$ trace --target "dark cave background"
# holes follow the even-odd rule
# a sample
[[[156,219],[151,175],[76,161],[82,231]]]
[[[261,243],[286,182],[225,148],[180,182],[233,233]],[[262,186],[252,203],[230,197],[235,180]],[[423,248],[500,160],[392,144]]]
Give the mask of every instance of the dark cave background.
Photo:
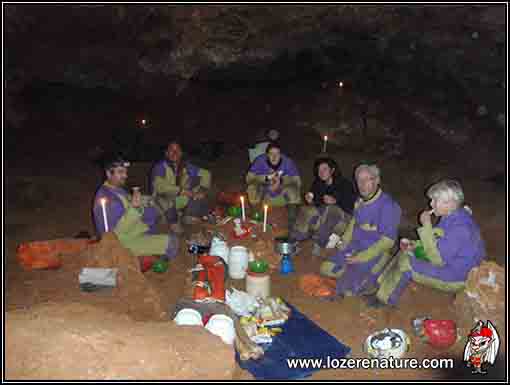
[[[499,163],[504,159],[506,130],[506,5],[342,5],[154,5],[4,4],[4,130],[7,160],[14,163],[38,157],[37,151],[46,141],[57,152],[90,156],[96,146],[102,149],[109,143],[106,139],[122,131],[126,137],[144,116],[151,126],[143,135],[149,149],[169,136],[180,135],[191,143],[199,136],[203,139],[235,142],[239,137],[252,142],[256,132],[270,127],[299,133],[306,125],[316,128],[336,126],[343,146],[387,151],[389,156],[417,156],[416,150],[425,147],[419,139],[422,135],[441,147],[472,153],[480,149],[480,159],[491,153]],[[346,95],[339,99],[337,83],[343,81]],[[411,138],[419,143],[413,149]]]

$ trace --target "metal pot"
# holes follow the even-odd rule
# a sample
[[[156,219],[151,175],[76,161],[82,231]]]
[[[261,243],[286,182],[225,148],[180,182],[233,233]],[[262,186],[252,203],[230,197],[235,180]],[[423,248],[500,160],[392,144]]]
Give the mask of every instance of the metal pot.
[[[289,241],[289,239],[285,237],[281,237],[283,238],[275,238],[275,242],[274,244],[275,250],[278,254],[285,255],[292,255],[297,253],[298,251],[297,242],[293,242]]]

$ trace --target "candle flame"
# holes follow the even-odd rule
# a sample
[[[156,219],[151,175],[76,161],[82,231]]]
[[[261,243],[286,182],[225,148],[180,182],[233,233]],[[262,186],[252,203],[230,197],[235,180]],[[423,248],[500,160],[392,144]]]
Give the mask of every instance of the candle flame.
[[[326,134],[324,137],[325,142],[326,141],[328,140],[328,136]]]
[[[142,119],[141,121],[142,125],[145,125],[146,123],[146,119]]]
[[[341,81],[338,83],[339,87],[343,87],[343,82]]]
[[[107,199],[103,197],[104,198],[100,198],[100,202],[103,206],[105,203],[106,205]]]

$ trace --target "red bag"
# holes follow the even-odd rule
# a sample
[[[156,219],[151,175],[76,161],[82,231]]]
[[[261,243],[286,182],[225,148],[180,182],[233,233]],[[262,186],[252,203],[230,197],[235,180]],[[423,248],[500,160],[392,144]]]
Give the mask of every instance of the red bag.
[[[219,256],[203,255],[198,257],[198,263],[203,266],[203,270],[199,271],[197,278],[193,284],[193,300],[208,298],[212,298],[224,301],[225,299],[225,287],[226,269],[223,261]]]
[[[456,342],[457,338],[457,330],[455,321],[451,320],[432,320],[428,319],[423,322],[424,335],[429,344],[436,347],[441,348],[446,348],[452,346]]]
[[[143,256],[139,257],[141,267],[141,271],[144,272],[145,272],[151,269],[153,265],[159,258],[156,256]]]
[[[218,204],[220,204],[230,206],[235,206],[240,204],[240,198],[242,194],[243,193],[237,192],[219,192],[216,199]]]

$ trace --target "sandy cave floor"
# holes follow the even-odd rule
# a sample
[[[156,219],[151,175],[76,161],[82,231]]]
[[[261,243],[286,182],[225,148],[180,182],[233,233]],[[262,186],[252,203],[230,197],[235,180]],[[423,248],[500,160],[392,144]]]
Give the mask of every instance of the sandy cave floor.
[[[94,233],[90,212],[92,197],[102,178],[100,171],[84,159],[83,153],[50,151],[37,162],[8,162],[6,168],[5,264],[6,310],[25,309],[41,303],[67,303],[82,301],[123,314],[126,310],[124,305],[113,302],[106,296],[80,293],[76,278],[66,275],[64,271],[44,271],[24,272],[15,260],[15,248],[20,242],[70,237],[83,230]],[[348,298],[340,302],[326,302],[305,296],[298,288],[298,278],[302,273],[317,272],[321,261],[310,257],[311,242],[305,242],[299,255],[294,258],[297,273],[286,277],[272,274],[272,294],[286,299],[322,327],[352,349],[352,357],[362,357],[361,343],[371,332],[388,327],[401,328],[411,334],[410,320],[423,314],[445,319],[454,317],[452,305],[454,297],[412,284],[406,291],[397,310],[383,309],[367,309],[363,302],[356,298]],[[482,179],[492,175],[474,175],[462,167],[461,162],[454,164],[440,163],[431,168],[429,158],[417,160],[388,160],[381,164],[383,188],[395,197],[402,207],[404,215],[401,226],[401,234],[412,237],[418,212],[427,205],[423,192],[424,186],[442,176],[455,176],[463,180],[467,199],[481,228],[490,258],[506,265],[505,242],[505,190]],[[310,380],[342,379],[450,379],[471,378],[470,370],[461,366],[460,357],[464,346],[462,341],[446,351],[433,350],[413,337],[409,356],[417,358],[431,357],[455,358],[457,368],[452,371],[430,370],[369,371],[365,370],[323,370],[315,373]],[[204,165],[211,169],[214,179],[212,195],[221,190],[236,191],[242,187],[242,176],[248,165],[247,153],[240,143],[230,147],[223,157]],[[146,276],[162,294],[169,310],[183,294],[186,271],[190,264],[189,256],[183,249],[166,274],[147,272]],[[302,171],[305,187],[311,183],[311,165],[321,144],[319,138],[310,131],[299,140],[290,132],[283,130],[284,139],[291,140],[288,149]],[[330,145],[330,152],[337,159],[344,174],[349,176],[355,164],[363,159],[380,160],[379,154],[352,152]],[[137,163],[130,170],[129,184],[146,186],[145,176],[149,169],[149,163]],[[490,373],[490,377],[501,378],[505,369],[501,362]],[[251,374],[238,368],[235,374],[235,379],[251,379]],[[35,152],[39,145],[32,144]],[[438,155],[431,152],[430,159]]]

